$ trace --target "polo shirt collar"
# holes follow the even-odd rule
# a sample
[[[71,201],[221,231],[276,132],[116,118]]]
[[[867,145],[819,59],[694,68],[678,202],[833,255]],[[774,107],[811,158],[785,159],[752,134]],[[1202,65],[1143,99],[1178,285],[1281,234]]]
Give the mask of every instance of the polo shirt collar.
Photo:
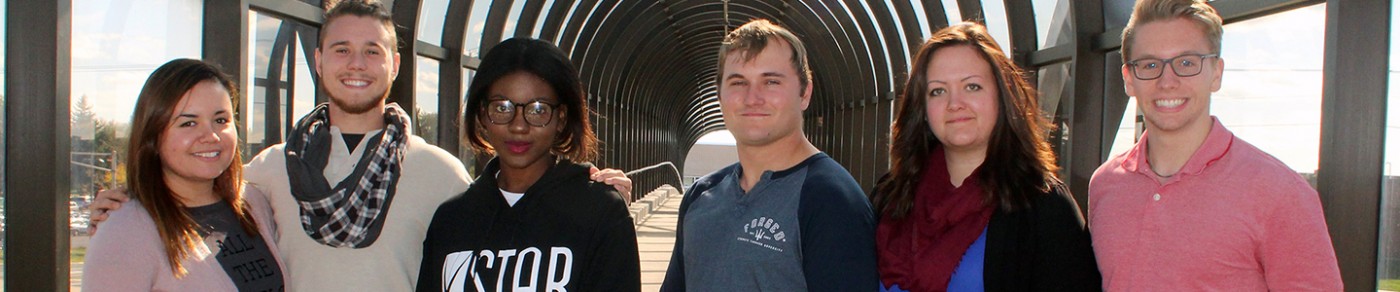
[[[1174,177],[1184,174],[1197,175],[1204,171],[1206,167],[1223,158],[1230,148],[1235,136],[1221,124],[1215,116],[1211,116],[1212,126],[1210,132],[1202,144],[1177,173]],[[1122,167],[1125,171],[1140,173],[1151,176],[1156,176],[1151,171],[1147,159],[1147,141],[1151,133],[1144,133],[1142,139],[1127,153]]]

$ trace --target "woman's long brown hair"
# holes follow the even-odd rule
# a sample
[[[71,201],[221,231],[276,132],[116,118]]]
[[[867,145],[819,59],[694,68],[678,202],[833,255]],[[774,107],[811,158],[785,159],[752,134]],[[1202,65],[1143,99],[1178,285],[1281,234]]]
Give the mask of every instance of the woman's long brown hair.
[[[126,167],[128,177],[127,188],[132,195],[152,217],[163,245],[173,274],[178,278],[188,273],[180,261],[193,253],[198,245],[203,243],[199,232],[200,228],[165,182],[162,162],[159,151],[164,132],[170,126],[176,106],[193,87],[205,81],[216,81],[228,91],[237,111],[238,91],[231,78],[220,71],[215,65],[192,59],[178,59],[169,62],[156,69],[147,80],[139,94],[132,123],[128,149],[129,162]],[[234,149],[230,165],[215,181],[214,191],[225,203],[230,205],[245,231],[254,238],[260,238],[256,225],[242,197],[242,159],[238,149]]]
[[[911,211],[921,174],[931,151],[941,151],[941,144],[928,125],[926,107],[927,79],[926,72],[936,50],[954,46],[970,46],[991,66],[998,91],[998,116],[990,138],[978,181],[984,190],[984,203],[998,205],[1003,211],[1014,211],[1029,207],[1030,196],[1048,191],[1057,180],[1056,176],[1057,167],[1054,154],[1046,138],[1048,131],[1054,127],[1040,114],[1036,91],[1023,76],[1023,72],[1005,55],[983,26],[975,23],[961,23],[940,30],[927,40],[918,51],[910,70],[910,76],[896,103],[894,122],[891,127],[891,171],[879,181],[871,195],[872,205],[879,214],[901,219]]]

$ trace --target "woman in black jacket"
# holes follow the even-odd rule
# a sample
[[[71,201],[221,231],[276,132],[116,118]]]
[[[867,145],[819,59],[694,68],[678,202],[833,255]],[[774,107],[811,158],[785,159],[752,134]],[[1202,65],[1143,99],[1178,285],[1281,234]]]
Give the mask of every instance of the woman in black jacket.
[[[469,96],[464,113],[464,136],[480,154],[495,154],[465,193],[439,206],[424,242],[424,255],[417,285],[418,291],[516,291],[517,287],[534,291],[640,291],[640,272],[634,223],[621,196],[612,187],[589,180],[589,165],[577,163],[595,159],[597,141],[591,129],[578,71],[558,47],[538,39],[516,38],[501,42],[485,55],[468,92]]]
[[[981,25],[967,22],[942,29],[922,45],[917,54],[908,81],[897,104],[892,130],[891,171],[879,181],[870,198],[881,219],[876,231],[882,291],[1098,291],[1100,283],[1087,227],[1071,195],[1055,175],[1057,169],[1054,155],[1045,135],[1052,126],[1039,114],[1036,92]]]

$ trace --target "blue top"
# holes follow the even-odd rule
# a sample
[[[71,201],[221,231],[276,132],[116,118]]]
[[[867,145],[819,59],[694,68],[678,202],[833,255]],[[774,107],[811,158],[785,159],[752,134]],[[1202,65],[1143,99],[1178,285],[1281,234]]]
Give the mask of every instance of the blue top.
[[[984,269],[987,233],[986,227],[974,243],[966,251],[950,278],[947,291],[952,292],[975,291],[985,291],[983,274]],[[889,286],[882,282],[879,290],[882,292],[910,292],[900,287],[897,283]]]
[[[873,291],[878,282],[874,237],[875,220],[870,206],[859,186],[846,170],[825,154],[818,153],[789,169],[765,172],[749,191],[743,191],[738,183],[743,170],[736,163],[698,180],[682,201],[675,246],[662,291],[702,290],[711,291]]]
[[[979,291],[985,291],[983,276],[987,235],[987,230],[984,226],[984,230],[974,243],[968,248],[952,275],[948,286],[948,292]]]

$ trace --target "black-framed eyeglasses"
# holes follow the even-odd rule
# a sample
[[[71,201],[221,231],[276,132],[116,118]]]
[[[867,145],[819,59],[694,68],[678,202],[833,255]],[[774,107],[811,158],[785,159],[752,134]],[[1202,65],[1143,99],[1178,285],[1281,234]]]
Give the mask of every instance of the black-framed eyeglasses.
[[[494,100],[488,102],[487,106],[484,110],[489,121],[494,124],[500,125],[509,124],[515,117],[517,112],[523,112],[524,118],[527,124],[537,127],[543,127],[550,124],[554,115],[554,111],[558,104],[553,104],[540,101],[536,101],[524,104],[517,104],[509,100]]]
[[[1160,78],[1163,73],[1166,64],[1170,64],[1176,76],[1183,77],[1189,77],[1201,74],[1205,59],[1218,57],[1218,54],[1196,54],[1194,55],[1182,55],[1167,59],[1140,59],[1131,61],[1127,63],[1135,78],[1142,80],[1151,80]]]

